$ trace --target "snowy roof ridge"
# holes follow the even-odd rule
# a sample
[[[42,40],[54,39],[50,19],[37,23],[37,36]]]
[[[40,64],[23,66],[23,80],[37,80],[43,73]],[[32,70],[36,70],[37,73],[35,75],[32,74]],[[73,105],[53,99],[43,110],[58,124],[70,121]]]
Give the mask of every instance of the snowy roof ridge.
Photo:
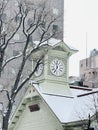
[[[72,50],[74,50],[79,51],[76,49],[72,46],[68,44],[65,44]]]
[[[62,41],[59,39],[51,38],[46,41],[42,42],[41,46],[42,45],[47,44],[51,46],[53,46],[58,43]],[[40,42],[41,41],[34,41],[34,42],[37,46]]]
[[[44,93],[42,94],[53,96],[63,97],[70,98],[75,98],[72,96],[68,96],[64,95],[66,96],[59,94],[56,95],[56,94]]]
[[[44,42],[43,41],[41,45],[46,45],[53,46],[61,42],[64,42],[68,48],[70,48],[72,50],[79,51],[70,45],[66,44],[63,40],[52,38],[48,39],[48,40]],[[34,41],[35,45],[38,45],[40,42],[41,41]]]

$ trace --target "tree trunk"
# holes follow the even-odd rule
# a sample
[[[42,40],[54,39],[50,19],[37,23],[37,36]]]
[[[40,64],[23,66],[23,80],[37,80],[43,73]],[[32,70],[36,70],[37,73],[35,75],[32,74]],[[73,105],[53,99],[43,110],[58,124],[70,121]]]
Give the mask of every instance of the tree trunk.
[[[1,73],[3,70],[2,71],[2,66],[4,58],[4,54],[5,52],[3,51],[5,50],[0,47],[0,76],[1,78]]]
[[[8,130],[8,119],[5,115],[3,118],[2,129],[3,130]]]
[[[1,48],[0,49],[0,78],[1,76],[2,67],[3,59],[3,54]]]
[[[13,103],[10,101],[9,100],[8,109],[6,113],[4,117],[3,115],[2,129],[3,130],[8,130],[8,128],[9,120],[12,109]]]

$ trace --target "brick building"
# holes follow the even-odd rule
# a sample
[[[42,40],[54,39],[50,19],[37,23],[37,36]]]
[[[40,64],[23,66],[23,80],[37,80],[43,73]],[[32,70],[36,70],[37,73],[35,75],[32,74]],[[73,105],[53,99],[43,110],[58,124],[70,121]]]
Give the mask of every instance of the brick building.
[[[95,49],[94,48],[91,52],[89,57],[80,61],[80,75],[82,82],[83,80],[83,84],[84,86],[93,87],[98,87],[98,50]]]

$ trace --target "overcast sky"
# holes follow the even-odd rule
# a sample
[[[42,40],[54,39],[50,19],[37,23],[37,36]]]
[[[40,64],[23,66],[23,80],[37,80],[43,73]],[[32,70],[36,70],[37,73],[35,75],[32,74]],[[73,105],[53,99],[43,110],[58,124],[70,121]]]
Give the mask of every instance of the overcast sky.
[[[65,24],[64,30],[65,34],[64,39],[67,44],[69,44],[79,50],[79,52],[78,53],[71,56],[69,64],[69,75],[78,76],[79,74],[79,60],[86,58],[86,42],[87,44],[87,58],[89,55],[91,50],[95,48],[98,49],[98,0],[64,0],[65,4],[65,9],[64,11],[65,15],[65,19],[64,26]],[[86,40],[86,36],[87,38],[87,43]],[[87,37],[86,35],[87,32]]]

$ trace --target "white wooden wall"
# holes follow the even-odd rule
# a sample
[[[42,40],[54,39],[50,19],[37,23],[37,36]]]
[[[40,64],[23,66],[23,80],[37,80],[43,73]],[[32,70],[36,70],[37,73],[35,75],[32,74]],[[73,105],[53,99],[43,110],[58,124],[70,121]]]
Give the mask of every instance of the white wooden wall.
[[[18,121],[15,128],[13,129],[16,130],[63,130],[63,129],[60,123],[56,118],[52,112],[51,114],[51,112],[47,106],[46,107],[46,103],[45,105],[41,100],[36,100],[38,101],[33,101],[28,104],[27,104],[26,108],[23,113],[19,120]],[[31,112],[30,111],[28,107],[28,105],[32,105],[35,104],[38,103],[40,107],[40,110],[39,111]]]

